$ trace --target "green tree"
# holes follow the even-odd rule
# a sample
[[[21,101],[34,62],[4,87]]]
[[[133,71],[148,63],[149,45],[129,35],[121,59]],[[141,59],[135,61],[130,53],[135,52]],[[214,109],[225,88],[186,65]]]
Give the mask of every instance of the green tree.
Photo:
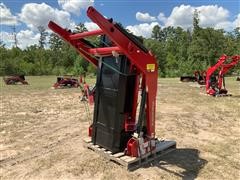
[[[83,32],[88,31],[84,24],[82,23],[80,23],[75,27],[74,32],[75,33],[79,33]]]
[[[200,22],[199,15],[199,11],[198,13],[197,9],[194,10],[193,19],[193,31],[197,36],[197,34],[201,28],[200,29],[199,22]]]
[[[158,25],[154,26],[153,28],[151,37],[156,40],[160,40],[161,38],[161,27]]]
[[[44,48],[44,47],[46,44],[46,39],[48,35],[48,33],[47,33],[45,28],[42,26],[38,26],[38,30],[40,34],[39,42],[39,46],[40,48]]]
[[[51,33],[50,36],[49,41],[50,49],[54,51],[58,51],[61,50],[63,44],[63,40],[60,38],[59,37],[59,36],[54,33]]]

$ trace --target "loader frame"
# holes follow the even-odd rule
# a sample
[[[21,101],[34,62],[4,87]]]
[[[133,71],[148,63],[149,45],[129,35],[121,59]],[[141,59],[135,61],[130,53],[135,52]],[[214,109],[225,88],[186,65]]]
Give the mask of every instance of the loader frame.
[[[107,19],[92,7],[89,7],[87,11],[87,15],[92,21],[98,25],[100,29],[92,31],[74,34],[70,31],[62,28],[54,22],[50,21],[48,26],[51,29],[72,46],[88,61],[98,68],[100,58],[109,56],[118,57],[122,55],[126,56],[130,63],[130,71],[137,76],[136,77],[133,92],[134,90],[132,109],[131,113],[124,113],[125,118],[124,125],[125,132],[131,132],[133,137],[129,139],[125,148],[124,154],[130,157],[140,158],[147,154],[151,154],[158,151],[160,145],[164,149],[171,149],[176,147],[176,143],[173,141],[164,142],[159,140],[155,137],[155,117],[156,105],[157,85],[158,73],[157,62],[153,54],[142,45],[136,37],[130,34],[117,23],[114,22],[113,19]],[[105,35],[112,41],[111,46],[103,47],[92,47],[85,38],[93,36],[100,36]],[[138,120],[136,116],[138,103],[138,96],[140,89],[142,93],[142,98]],[[92,130],[90,125],[89,131],[89,135],[92,136]],[[143,128],[143,123],[145,128]]]
[[[240,55],[231,56],[223,55],[218,59],[218,60],[216,64],[208,69],[206,73],[206,93],[209,95],[218,97],[221,96],[225,96],[230,95],[226,89],[225,85],[225,81],[224,76],[230,69],[237,65],[240,61]],[[231,60],[228,64],[226,63],[225,63],[228,59],[232,59]]]

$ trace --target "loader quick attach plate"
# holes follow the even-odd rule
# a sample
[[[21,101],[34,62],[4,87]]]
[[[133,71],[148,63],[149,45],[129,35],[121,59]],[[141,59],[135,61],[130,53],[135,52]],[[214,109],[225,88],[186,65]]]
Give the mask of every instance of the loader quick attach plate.
[[[84,146],[96,152],[102,156],[113,162],[122,166],[128,170],[131,171],[143,166],[144,165],[148,164],[157,160],[162,156],[176,149],[176,142],[174,141],[158,141],[158,143],[156,145],[156,149],[153,151],[146,154],[141,157],[131,157],[124,154],[124,152],[114,153],[114,154],[110,151],[106,150],[105,148],[101,147],[98,145],[94,145],[91,140],[91,138],[85,138],[84,141]]]

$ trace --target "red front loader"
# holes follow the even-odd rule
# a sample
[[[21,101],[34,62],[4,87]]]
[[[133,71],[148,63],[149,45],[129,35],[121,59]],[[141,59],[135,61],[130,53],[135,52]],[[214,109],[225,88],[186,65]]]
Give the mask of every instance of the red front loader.
[[[91,6],[87,11],[88,17],[99,26],[100,30],[79,33],[75,34],[68,30],[62,28],[53,22],[49,22],[49,28],[51,29],[72,46],[88,61],[92,63],[97,69],[96,85],[94,95],[94,109],[93,122],[89,129],[90,138],[87,142],[87,147],[96,151],[102,154],[106,157],[116,162],[125,166],[130,169],[136,167],[152,160],[165,153],[175,149],[176,145],[175,141],[161,141],[156,138],[155,131],[155,123],[156,101],[158,72],[157,63],[153,54],[143,46],[143,44],[139,38],[127,32],[122,26],[111,19],[107,19]],[[92,36],[99,36],[99,42],[97,47],[95,42],[93,45],[87,38]],[[138,108],[138,100],[142,100],[140,102]],[[139,96],[141,93],[141,99]]]
[[[212,96],[223,96],[227,95],[227,91],[228,92],[225,87],[225,82],[224,75],[232,68],[237,65],[240,61],[240,55],[230,56],[232,57],[230,57],[226,55],[222,55],[214,66],[208,68],[206,75],[206,93]],[[225,62],[228,60],[230,60],[229,64]]]

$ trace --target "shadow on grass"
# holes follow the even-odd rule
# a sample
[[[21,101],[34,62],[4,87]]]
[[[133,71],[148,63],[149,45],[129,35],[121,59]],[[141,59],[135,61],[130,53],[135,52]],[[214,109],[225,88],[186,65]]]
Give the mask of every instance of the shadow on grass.
[[[181,178],[185,180],[191,180],[195,179],[198,175],[199,171],[207,164],[206,160],[199,157],[200,152],[196,149],[177,149],[163,156],[157,161],[153,164],[152,165],[170,173]],[[182,169],[180,173],[175,170],[171,170],[171,166],[177,166],[177,167]]]

